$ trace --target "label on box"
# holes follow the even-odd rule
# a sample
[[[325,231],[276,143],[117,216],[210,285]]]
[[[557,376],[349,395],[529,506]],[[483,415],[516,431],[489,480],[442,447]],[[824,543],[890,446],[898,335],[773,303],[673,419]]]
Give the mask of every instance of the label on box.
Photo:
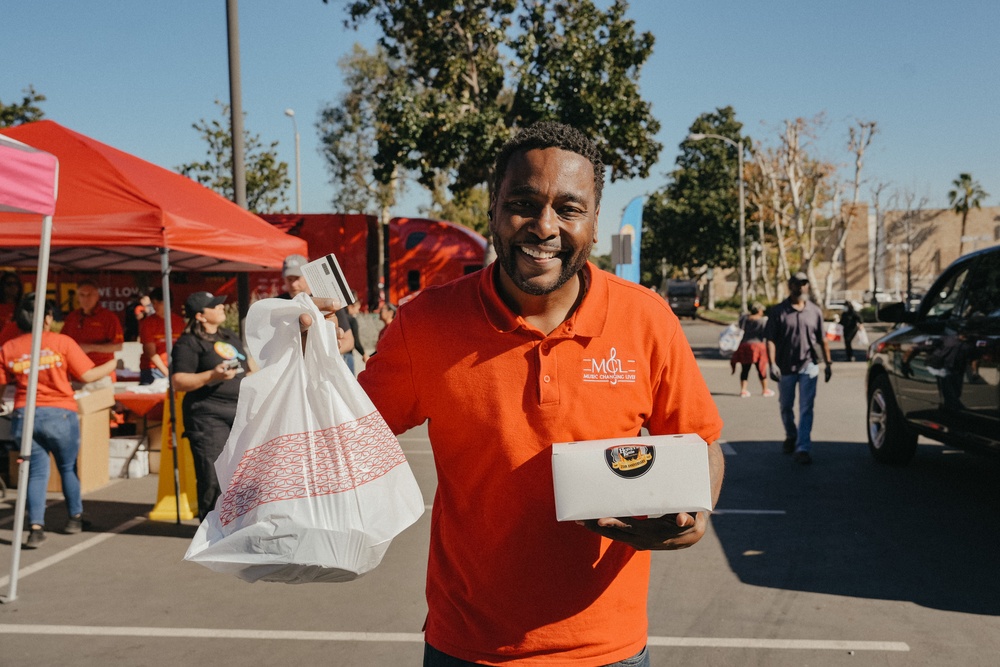
[[[553,444],[552,461],[557,521],[596,519],[606,517],[655,516],[680,512],[711,511],[712,506],[707,444],[697,434],[681,434],[559,443]]]
[[[354,303],[353,294],[349,287],[345,276],[334,254],[330,253],[305,265],[302,270],[313,297],[328,299],[336,299],[342,308]]]

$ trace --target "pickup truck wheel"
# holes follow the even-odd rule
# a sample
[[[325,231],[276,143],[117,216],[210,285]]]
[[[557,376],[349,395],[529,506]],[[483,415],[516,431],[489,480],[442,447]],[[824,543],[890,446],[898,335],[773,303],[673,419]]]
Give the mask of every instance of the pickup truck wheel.
[[[868,407],[867,414],[869,450],[874,458],[881,463],[903,465],[909,462],[915,454],[917,442],[917,435],[906,424],[896,402],[891,386],[887,377],[880,375],[872,379],[869,386]]]

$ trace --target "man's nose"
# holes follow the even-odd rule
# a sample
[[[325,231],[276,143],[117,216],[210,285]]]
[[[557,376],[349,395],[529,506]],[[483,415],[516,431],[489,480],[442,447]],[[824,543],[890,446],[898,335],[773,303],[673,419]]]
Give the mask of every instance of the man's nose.
[[[558,216],[554,209],[550,206],[544,206],[540,210],[535,222],[534,226],[537,236],[543,240],[557,236],[559,232],[559,223]]]

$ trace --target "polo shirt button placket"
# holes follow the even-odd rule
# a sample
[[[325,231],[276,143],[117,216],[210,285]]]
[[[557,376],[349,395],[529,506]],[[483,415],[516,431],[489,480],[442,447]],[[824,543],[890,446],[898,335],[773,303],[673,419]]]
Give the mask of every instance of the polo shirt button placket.
[[[550,341],[541,341],[538,346],[539,380],[540,378],[539,390],[540,404],[553,403],[558,403],[559,397],[558,384],[555,379],[557,369],[556,365],[557,361],[554,354],[550,354],[554,344]]]

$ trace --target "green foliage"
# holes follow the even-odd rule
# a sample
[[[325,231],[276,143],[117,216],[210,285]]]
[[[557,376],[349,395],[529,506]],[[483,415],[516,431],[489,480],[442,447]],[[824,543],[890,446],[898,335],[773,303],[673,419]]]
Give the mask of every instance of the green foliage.
[[[739,240],[738,219],[738,158],[735,148],[720,139],[707,138],[696,141],[685,140],[680,144],[681,152],[676,161],[677,168],[670,174],[666,186],[649,197],[643,211],[644,230],[642,256],[642,271],[658,276],[661,257],[671,266],[686,273],[705,265],[716,267],[734,267],[737,261]],[[698,117],[690,128],[690,133],[717,134],[737,142],[742,138],[745,146],[751,145],[748,137],[741,137],[742,123],[736,121],[733,107],[725,107]]]
[[[0,127],[10,127],[40,120],[44,118],[44,112],[36,103],[45,101],[47,97],[36,92],[31,84],[21,92],[25,95],[20,103],[6,104],[0,99]]]
[[[489,222],[488,218],[489,200],[489,194],[486,186],[476,186],[449,196],[443,178],[439,178],[432,196],[432,205],[422,212],[431,218],[449,221],[461,224],[485,236],[489,237]]]
[[[286,198],[286,194],[291,182],[288,176],[288,164],[278,160],[276,152],[277,140],[265,148],[258,135],[253,135],[244,130],[247,209],[255,213],[286,212],[287,206],[278,207]],[[208,121],[204,119],[192,125],[208,143],[208,159],[203,162],[188,163],[177,168],[180,173],[191,178],[231,200],[235,200],[232,172],[232,148],[230,106],[216,99],[223,119]]]
[[[589,260],[602,270],[614,273],[614,268],[611,261],[611,253],[600,255],[592,254]]]
[[[636,35],[633,22],[623,19],[628,3],[617,0],[604,12],[591,0],[355,0],[348,3],[347,25],[355,27],[372,18],[382,31],[379,42],[393,64],[385,82],[376,92],[376,176],[385,183],[400,165],[416,173],[421,184],[433,191],[443,173],[452,192],[460,193],[487,182],[496,152],[517,129],[540,120],[558,120],[581,128],[598,141],[611,168],[611,179],[647,175],[662,146],[653,139],[660,126],[638,94],[637,77],[654,44],[652,34]]]
[[[345,77],[346,91],[337,102],[322,109],[317,127],[333,185],[336,193],[332,201],[333,209],[339,212],[377,214],[395,203],[402,174],[394,173],[385,184],[377,179],[378,121],[376,115],[379,95],[391,85],[389,77],[393,65],[384,49],[378,48],[372,54],[356,43],[352,52],[338,63]]]

